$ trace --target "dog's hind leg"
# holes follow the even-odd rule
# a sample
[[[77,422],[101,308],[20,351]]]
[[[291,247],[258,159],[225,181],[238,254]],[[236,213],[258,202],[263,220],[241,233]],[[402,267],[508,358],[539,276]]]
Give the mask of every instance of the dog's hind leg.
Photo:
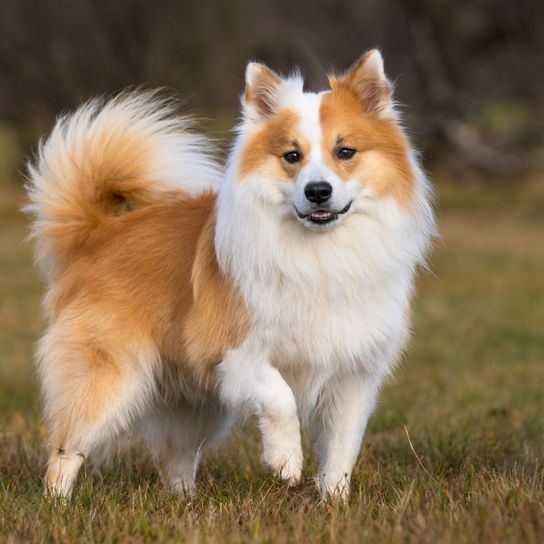
[[[123,430],[128,429],[132,422],[148,408],[153,395],[154,386],[151,354],[132,344],[132,354],[119,350],[107,350],[85,342],[64,330],[59,335],[59,329],[52,327],[40,343],[39,367],[44,395],[46,416],[51,453],[45,479],[46,492],[52,496],[69,497],[84,458],[103,448]]]
[[[85,457],[83,453],[76,450],[67,451],[59,448],[51,453],[49,460],[45,479],[46,493],[51,496],[69,498],[80,469],[84,461]]]
[[[196,474],[202,452],[219,441],[222,437],[226,435],[231,426],[232,420],[218,403],[216,399],[209,398],[198,404],[191,404],[183,400],[170,406],[161,407],[152,415],[146,418],[144,425],[147,441],[155,463],[163,481],[173,491],[185,496],[192,496],[194,492]]]

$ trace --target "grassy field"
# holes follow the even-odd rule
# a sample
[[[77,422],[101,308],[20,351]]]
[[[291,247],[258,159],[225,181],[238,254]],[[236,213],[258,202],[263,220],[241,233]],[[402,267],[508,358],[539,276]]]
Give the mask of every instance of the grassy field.
[[[164,491],[147,457],[136,447],[100,473],[87,466],[81,476],[73,502],[63,506],[43,500],[41,482],[46,456],[41,446],[45,431],[40,422],[40,403],[32,360],[33,346],[44,325],[40,310],[41,285],[33,267],[30,249],[23,241],[28,227],[18,211],[23,195],[15,185],[0,185],[0,542],[120,542],[161,541],[204,542],[439,542],[544,542],[544,179],[509,187],[440,185],[438,200],[441,236],[432,260],[433,273],[421,275],[415,309],[415,336],[409,353],[393,381],[387,385],[369,429],[354,475],[350,506],[320,505],[312,477],[316,462],[308,444],[307,462],[303,484],[291,490],[273,479],[261,463],[257,435],[252,427],[236,432],[223,449],[205,460],[199,475],[199,497],[188,503]]]

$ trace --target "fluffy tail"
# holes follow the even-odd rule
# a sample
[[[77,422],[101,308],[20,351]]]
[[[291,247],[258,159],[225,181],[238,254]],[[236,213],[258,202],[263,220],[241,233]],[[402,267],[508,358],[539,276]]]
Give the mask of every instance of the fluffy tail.
[[[124,93],[109,101],[92,100],[74,113],[60,118],[48,138],[41,142],[36,160],[28,165],[27,191],[30,198],[24,210],[34,216],[31,235],[36,241],[38,263],[49,277],[56,275],[58,263],[66,252],[84,242],[90,234],[105,218],[156,202],[173,191],[180,190],[193,194],[216,189],[220,174],[219,167],[210,156],[211,146],[207,139],[190,131],[191,125],[189,120],[175,116],[172,103],[158,97],[156,93]]]

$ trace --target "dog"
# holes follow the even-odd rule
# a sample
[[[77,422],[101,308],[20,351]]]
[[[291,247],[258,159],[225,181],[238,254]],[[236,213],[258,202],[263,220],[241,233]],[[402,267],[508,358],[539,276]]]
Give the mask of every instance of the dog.
[[[28,167],[28,212],[32,215],[37,261],[49,285],[44,303],[49,325],[37,348],[37,363],[42,387],[50,453],[45,480],[46,492],[57,497],[69,497],[84,459],[102,451],[122,433],[139,429],[145,436],[162,479],[175,493],[193,495],[197,467],[203,451],[221,440],[239,416],[256,415],[261,433],[264,461],[288,484],[298,483],[304,463],[299,426],[306,425],[314,439],[320,460],[317,483],[324,498],[347,499],[352,470],[381,385],[394,368],[410,336],[410,305],[417,265],[424,265],[435,227],[429,182],[401,124],[379,50],[365,53],[345,74],[329,77],[330,88],[319,93],[305,92],[300,74],[282,77],[261,63],[247,64],[240,122],[226,165],[215,161],[213,144],[195,131],[189,119],[176,117],[172,104],[152,92],[127,92],[107,101],[92,100],[74,113],[60,118]]]

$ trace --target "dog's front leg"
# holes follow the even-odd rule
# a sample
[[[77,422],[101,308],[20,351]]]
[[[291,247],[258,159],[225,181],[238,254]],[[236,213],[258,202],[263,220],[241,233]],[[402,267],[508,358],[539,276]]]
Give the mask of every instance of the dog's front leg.
[[[322,400],[314,421],[314,429],[320,462],[318,480],[321,493],[323,497],[339,498],[345,501],[348,497],[351,474],[358,455],[368,419],[373,410],[380,385],[377,381],[366,376],[350,376],[333,379],[326,387]]]
[[[253,340],[246,340],[240,347],[227,353],[224,359],[218,366],[218,373],[220,396],[223,402],[236,411],[256,414],[262,435],[264,461],[270,465],[278,476],[292,484],[296,483],[300,478],[303,460],[299,424],[295,399],[292,391],[277,369],[270,364],[265,349]]]

